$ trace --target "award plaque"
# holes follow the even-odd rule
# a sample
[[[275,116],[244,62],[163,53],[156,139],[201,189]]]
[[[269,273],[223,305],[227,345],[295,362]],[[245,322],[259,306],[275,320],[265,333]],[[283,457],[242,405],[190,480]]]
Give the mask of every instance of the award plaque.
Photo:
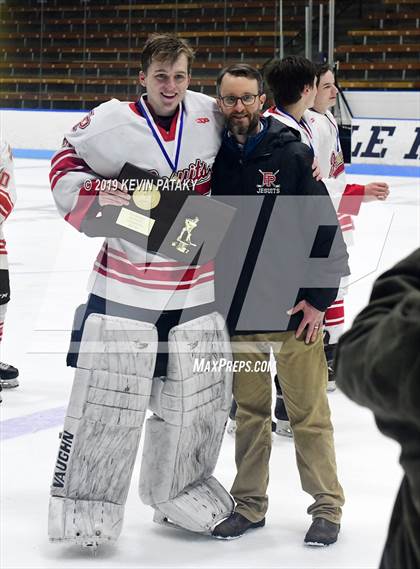
[[[120,238],[134,243],[151,253],[157,253],[167,258],[191,265],[202,264],[215,258],[218,249],[234,216],[235,208],[201,195],[193,190],[166,189],[162,179],[153,174],[126,162],[117,179],[128,187],[132,197],[128,205],[120,206],[104,206],[96,217],[85,220],[82,229],[88,235]]]

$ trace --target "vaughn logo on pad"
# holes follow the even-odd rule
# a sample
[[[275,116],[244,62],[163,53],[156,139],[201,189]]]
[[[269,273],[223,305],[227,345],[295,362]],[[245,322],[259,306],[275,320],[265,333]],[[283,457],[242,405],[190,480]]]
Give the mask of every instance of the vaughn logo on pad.
[[[61,440],[58,456],[54,473],[53,487],[62,488],[64,487],[65,478],[67,470],[68,463],[74,438],[74,435],[68,431],[64,431],[62,435]]]

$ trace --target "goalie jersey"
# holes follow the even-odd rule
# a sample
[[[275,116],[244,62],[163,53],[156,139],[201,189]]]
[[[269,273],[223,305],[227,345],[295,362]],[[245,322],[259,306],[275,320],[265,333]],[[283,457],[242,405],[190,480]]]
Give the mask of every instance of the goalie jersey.
[[[209,194],[212,165],[220,145],[223,126],[223,118],[214,100],[203,94],[187,91],[168,132],[156,125],[145,95],[136,103],[122,102],[115,99],[100,105],[92,111],[65,136],[63,147],[53,156],[50,178],[52,192],[60,214],[80,232],[83,220],[96,205],[101,179],[117,178],[126,161],[169,180],[175,173],[179,181],[193,183],[195,190],[204,195]],[[89,290],[94,294],[112,301],[137,307],[155,310],[174,310],[205,304],[214,301],[214,271],[213,262],[189,268],[179,263],[147,252],[139,246],[121,239],[107,238],[96,259],[90,279]]]

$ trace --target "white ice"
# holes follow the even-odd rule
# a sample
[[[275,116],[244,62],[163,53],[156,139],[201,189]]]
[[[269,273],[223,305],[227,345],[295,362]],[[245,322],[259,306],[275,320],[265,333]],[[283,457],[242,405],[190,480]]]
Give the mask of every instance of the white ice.
[[[355,405],[338,392],[330,395],[334,423],[339,474],[346,496],[341,533],[337,544],[325,549],[303,547],[303,537],[310,523],[306,510],[312,499],[301,491],[291,440],[275,436],[271,457],[270,504],[265,528],[250,532],[239,540],[225,542],[157,525],[152,522],[152,509],[142,504],[137,493],[139,466],[137,462],[127,503],[125,521],[121,537],[115,546],[103,546],[95,557],[75,546],[49,544],[47,537],[47,511],[49,490],[58,444],[59,425],[34,432],[3,441],[1,449],[1,566],[5,568],[172,568],[185,567],[208,568],[303,568],[368,569],[377,567],[387,530],[388,519],[401,477],[397,445],[378,433],[370,412]],[[85,301],[87,277],[101,242],[77,233],[58,216],[48,186],[48,161],[16,160],[16,172],[19,200],[6,228],[11,273],[12,295],[6,322],[2,359],[20,368],[20,388],[3,391],[2,421],[64,407],[67,403],[72,381],[72,370],[65,367],[64,359],[75,306]],[[414,178],[388,178],[392,192],[388,202],[364,204],[357,220],[356,245],[351,249],[352,283],[346,300],[348,324],[367,302],[374,277],[420,245],[420,186]],[[229,489],[234,476],[234,438],[226,435],[215,476]],[[373,179],[353,175],[352,180],[365,182]]]

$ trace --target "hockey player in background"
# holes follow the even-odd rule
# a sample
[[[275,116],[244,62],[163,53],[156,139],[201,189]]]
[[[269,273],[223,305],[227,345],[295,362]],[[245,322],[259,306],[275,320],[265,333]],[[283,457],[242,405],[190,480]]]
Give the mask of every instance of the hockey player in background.
[[[344,160],[339,137],[337,124],[329,108],[335,105],[338,91],[331,68],[325,64],[318,68],[306,58],[295,56],[289,56],[280,61],[275,59],[267,68],[265,76],[269,87],[273,94],[275,105],[266,111],[266,116],[273,116],[300,136],[302,142],[310,146],[318,163],[322,180],[325,184],[335,205],[340,225],[347,245],[351,245],[354,226],[351,216],[358,215],[362,201],[385,200],[389,194],[388,184],[381,182],[374,182],[366,185],[346,184]],[[334,303],[325,313],[324,330],[325,351],[329,373],[328,390],[332,392],[335,388],[333,361],[337,341],[344,329],[344,300],[345,286],[342,286]],[[277,396],[275,415],[277,422],[276,433],[287,436],[292,435],[283,399],[276,379]]]
[[[13,168],[13,161],[11,149],[7,142],[4,141],[0,143],[0,348],[3,335],[3,331],[7,307],[10,297],[10,291],[8,261],[5,238],[3,232],[3,224],[10,214],[14,206],[16,199],[16,193]],[[0,389],[16,387],[19,385],[17,378],[19,374],[17,369],[13,366],[0,361]]]
[[[332,68],[326,64],[319,67],[316,75],[317,91],[313,107],[304,113],[304,119],[310,127],[315,141],[315,151],[323,180],[326,184],[331,196],[336,198],[338,217],[347,245],[351,245],[353,241],[354,224],[351,216],[359,214],[361,202],[377,200],[382,201],[386,200],[389,194],[389,185],[384,182],[373,182],[365,185],[353,184],[347,184],[346,180],[344,160],[340,142],[338,126],[332,113],[329,109],[335,105],[338,92]],[[325,316],[324,328],[325,334],[325,349],[330,372],[330,385],[334,389],[334,372],[332,364],[337,343],[344,330],[344,289],[341,288],[338,297],[332,306],[327,309]]]

